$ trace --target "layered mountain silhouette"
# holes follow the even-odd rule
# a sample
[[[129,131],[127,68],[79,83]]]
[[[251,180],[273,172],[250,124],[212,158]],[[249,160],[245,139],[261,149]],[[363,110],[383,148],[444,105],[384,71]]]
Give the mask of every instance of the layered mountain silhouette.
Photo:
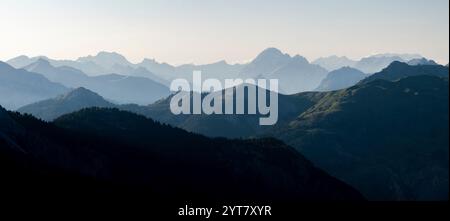
[[[247,64],[229,64],[223,60],[215,63],[202,65],[187,64],[178,66],[173,66],[166,63],[160,63],[152,59],[145,59],[137,64],[130,63],[124,56],[114,52],[101,52],[94,56],[81,57],[75,61],[61,60],[53,60],[46,57],[38,57],[30,58],[22,55],[7,62],[17,68],[22,68],[33,64],[41,60],[47,60],[49,64],[57,68],[67,66],[79,70],[89,76],[97,76],[101,75],[114,74],[149,78],[151,80],[159,83],[168,86],[171,81],[178,78],[184,78],[191,82],[193,71],[201,71],[204,78],[213,78],[221,80],[239,78],[265,78],[270,79],[274,78],[279,79],[280,85],[280,92],[286,94],[292,94],[305,91],[310,91],[316,88],[325,77],[328,71],[318,65],[311,64],[303,57],[298,55],[292,57],[275,48],[268,48],[262,52],[251,62]],[[104,96],[100,91],[95,91]],[[88,87],[84,85],[76,85],[81,86]]]
[[[235,137],[239,135],[274,136],[295,147],[331,174],[348,182],[356,187],[370,199],[377,200],[443,200],[448,199],[448,112],[448,78],[422,75],[403,78],[399,81],[393,82],[377,80],[355,86],[348,89],[325,93],[303,93],[294,96],[280,97],[280,111],[280,122],[273,127],[258,127],[254,116],[222,116],[206,115],[182,117],[160,114],[165,112],[160,103],[152,105],[151,109],[158,110],[153,117],[186,129],[211,136],[226,136]]]
[[[84,88],[78,88],[64,95],[28,105],[19,109],[19,113],[29,114],[46,121],[51,121],[63,115],[78,111],[84,108],[93,107],[113,107],[122,110],[131,112],[155,119],[163,123],[171,124],[189,131],[214,137],[226,137],[233,138],[252,137],[267,134],[273,127],[267,127],[259,126],[260,115],[173,115],[170,109],[170,103],[172,96],[154,103],[150,105],[144,106],[132,104],[122,105],[112,104],[97,94]],[[278,125],[296,117],[298,113],[304,111],[312,106],[314,98],[313,93],[306,93],[294,96],[279,95],[279,116]],[[248,85],[241,85],[235,88],[230,88],[222,92],[214,92],[212,96],[218,96],[222,94],[221,100],[225,100],[223,108],[231,102],[235,103],[243,100],[245,105],[248,101],[247,97],[241,98],[234,95],[232,100],[226,100],[226,96],[230,96],[230,92],[235,92],[239,87],[244,89],[247,96]],[[188,96],[192,96],[191,92],[181,92]],[[263,93],[264,89],[258,88],[257,93]],[[274,92],[265,91],[267,95]],[[249,107],[245,107],[246,114]],[[237,110],[234,105],[234,112]],[[207,96],[204,93],[202,97]]]
[[[120,103],[150,104],[170,94],[169,88],[148,78],[113,74],[103,75],[91,77],[76,69],[67,66],[53,67],[48,60],[40,59],[24,68],[30,71],[38,73],[43,75],[52,81],[57,82],[72,88],[84,87],[98,93],[108,99]]]
[[[16,69],[6,63],[0,62],[0,105],[1,105],[10,110],[14,110],[24,105],[30,104],[38,101],[54,97],[60,94],[66,93],[69,89],[60,84],[56,83],[50,81],[40,74],[32,73],[22,69]]]
[[[30,57],[23,55],[9,60],[8,59],[7,63],[16,68],[23,68],[36,62],[41,59],[46,60],[53,66],[58,67],[64,66],[74,68],[83,72],[91,76],[107,74],[111,73],[93,62],[81,62],[69,60],[59,60],[51,59],[45,56]]]
[[[405,62],[409,61],[411,65],[424,64],[435,64],[435,62],[428,61],[419,55],[409,54],[382,54],[370,56],[357,61],[352,60],[346,57],[332,56],[318,59],[310,63],[303,57],[299,55],[293,56],[286,54],[275,48],[268,48],[260,53],[256,58],[249,63],[245,64],[229,64],[225,61],[220,61],[215,63],[202,65],[187,64],[178,66],[158,62],[153,59],[145,59],[141,62],[136,64],[130,62],[124,56],[114,52],[100,52],[93,56],[82,57],[74,61],[68,60],[55,60],[42,56],[30,58],[26,56],[22,56],[9,60],[8,63],[16,68],[23,68],[29,66],[41,60],[47,60],[49,64],[57,68],[73,68],[82,72],[89,76],[96,76],[113,74],[118,75],[147,78],[162,85],[169,86],[171,81],[178,78],[182,78],[192,81],[192,71],[202,71],[203,79],[214,78],[222,81],[226,79],[241,78],[252,78],[279,79],[280,86],[278,91],[283,94],[293,94],[306,91],[311,91],[317,88],[327,75],[329,71],[333,71],[345,67],[351,67],[368,74],[377,73],[388,66],[395,61]],[[105,97],[107,96],[94,88],[90,88],[85,85],[77,85],[73,87],[78,87],[82,86],[93,90]],[[128,98],[127,102],[131,102]]]
[[[2,182],[2,196],[34,195],[67,197],[71,195],[95,197],[105,194],[110,196],[133,195],[154,202],[194,199],[201,200],[268,200],[286,202],[300,202],[304,200],[363,200],[362,196],[352,188],[316,168],[298,152],[279,141],[272,139],[244,140],[211,139],[160,124],[141,116],[115,109],[103,109],[95,108],[87,109],[59,118],[53,123],[46,123],[29,116],[6,111],[0,107],[0,142]]]
[[[74,61],[66,60],[56,60],[50,59],[44,56],[35,57],[19,56],[8,61],[9,64],[17,68],[22,68],[32,64],[41,59],[46,60],[54,67],[60,67],[64,66],[74,68],[83,72],[90,76],[95,76],[113,74],[126,75],[140,77],[145,77],[162,84],[168,86],[173,79],[180,78],[186,78],[191,81],[193,71],[202,71],[205,77],[222,79],[229,78],[238,74],[243,65],[236,64],[232,65],[222,61],[216,63],[203,65],[195,65],[191,64],[175,66],[165,63],[160,63],[153,59],[145,59],[136,65],[128,61],[124,56],[114,52],[99,52],[97,55],[82,57]]]
[[[274,127],[258,127],[258,115],[173,115],[169,110],[170,97],[147,106],[131,105],[120,105],[114,106],[120,109],[140,114],[167,124],[212,137],[258,137],[273,136],[281,139],[303,153],[321,168],[352,185],[362,192],[367,198],[375,200],[448,200],[448,67],[433,65],[417,65],[413,66],[399,62],[394,62],[383,70],[346,89],[329,92],[311,92],[292,95],[279,95],[279,121]],[[28,113],[39,116],[40,105],[29,105]],[[59,108],[66,111],[59,112],[48,119],[52,119],[75,110]],[[49,110],[56,110],[58,105],[48,105]],[[280,60],[284,60],[286,56],[276,52]],[[98,106],[95,104],[89,104],[81,107]],[[54,101],[46,101],[51,104],[58,104]],[[91,93],[87,93],[93,97],[99,97]],[[350,70],[359,73],[355,69],[346,68]]]
[[[327,76],[321,83],[318,88],[315,89],[315,91],[330,91],[344,89],[353,86],[365,78],[369,76],[368,75],[356,69],[349,67],[345,67],[334,71],[330,72]]]

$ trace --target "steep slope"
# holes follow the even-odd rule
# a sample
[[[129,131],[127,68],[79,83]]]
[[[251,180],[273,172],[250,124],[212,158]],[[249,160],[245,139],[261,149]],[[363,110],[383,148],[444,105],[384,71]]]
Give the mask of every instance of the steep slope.
[[[8,109],[13,110],[25,105],[56,96],[68,92],[67,88],[60,84],[51,82],[43,76],[39,74],[29,72],[22,69],[15,69],[6,63],[0,62],[0,104]]]
[[[286,128],[277,132],[276,136],[298,149],[321,168],[356,187],[368,198],[374,200],[448,200],[448,160],[449,149],[448,128],[449,124],[448,95],[448,78],[439,78],[431,76],[416,76],[403,79],[397,82],[390,82],[378,80],[363,84],[344,90],[327,93],[314,107],[303,113]]]
[[[112,107],[117,106],[107,101],[97,94],[84,88],[78,88],[68,93],[48,100],[47,100],[28,105],[18,109],[18,112],[30,114],[42,120],[51,121],[62,115],[74,112],[80,110],[84,108],[93,107]]]
[[[7,176],[4,183],[10,186],[8,194],[37,191],[41,194],[48,196],[54,194],[81,194],[92,198],[101,193],[116,196],[120,194],[131,194],[140,198],[156,202],[191,199],[230,200],[246,199],[297,202],[305,200],[355,200],[362,199],[360,195],[350,187],[315,168],[312,164],[291,148],[278,141],[269,139],[244,141],[240,140],[210,139],[156,123],[141,116],[112,109],[103,109],[93,108],[63,116],[55,121],[57,126],[15,113],[7,113],[17,124],[22,126],[27,133],[17,133],[0,129],[1,154],[3,167],[0,169],[10,176],[18,171],[24,172],[20,181],[30,179],[43,187],[13,188],[25,186]],[[52,183],[60,176],[70,177],[69,182],[57,181],[56,185]],[[48,170],[58,172],[59,176],[47,177]],[[11,147],[11,143],[25,152],[17,151]],[[5,115],[3,110],[0,115]],[[32,174],[29,178],[28,172]]]
[[[368,76],[364,73],[356,69],[349,67],[344,67],[337,70],[330,72],[327,76],[321,83],[318,88],[315,89],[315,91],[330,91],[344,89],[353,86]]]

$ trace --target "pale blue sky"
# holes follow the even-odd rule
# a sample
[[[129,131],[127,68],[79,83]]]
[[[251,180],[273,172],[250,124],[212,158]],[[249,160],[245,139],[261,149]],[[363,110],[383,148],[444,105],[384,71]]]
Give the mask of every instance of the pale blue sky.
[[[449,59],[449,0],[443,0],[94,0],[0,0],[0,61],[22,54],[33,56],[38,55],[46,55],[55,58],[71,59],[101,51],[117,51],[136,63],[146,57],[175,64],[188,63],[207,63],[225,59],[231,63],[248,61],[266,47],[276,47],[291,54],[300,54],[311,60],[321,56],[335,55],[344,55],[356,59],[371,54],[388,52],[399,53],[418,53],[446,64]]]

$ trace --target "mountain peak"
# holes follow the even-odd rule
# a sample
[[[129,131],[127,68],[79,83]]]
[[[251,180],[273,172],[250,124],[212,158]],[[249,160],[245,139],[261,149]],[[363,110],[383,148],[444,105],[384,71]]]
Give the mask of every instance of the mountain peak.
[[[287,54],[283,54],[279,49],[273,48],[267,48],[258,55],[252,62],[254,64],[277,64],[282,65],[280,64],[285,64],[292,58]]]
[[[292,59],[293,62],[301,63],[305,63],[309,64],[309,61],[304,57],[299,55],[295,55]]]
[[[41,58],[38,59],[35,63],[42,65],[51,65],[49,61],[46,59],[41,57]]]
[[[83,87],[78,87],[80,88],[77,88],[64,95],[62,95],[59,99],[67,100],[76,99],[84,99],[88,98],[93,99],[91,98],[100,99],[104,100],[103,99],[100,95]]]
[[[408,64],[413,66],[422,65],[440,65],[435,62],[436,61],[425,59],[427,58],[422,58],[418,59],[413,59],[409,61],[408,60]]]
[[[125,59],[126,58],[122,55],[116,52],[109,52],[105,51],[101,51],[97,53],[96,57],[112,57],[121,58]]]
[[[50,121],[54,119],[59,116],[86,108],[93,107],[112,107],[115,105],[105,100],[103,97],[102,97],[96,93],[89,90],[83,87],[80,87],[69,92],[65,94],[52,99],[45,100],[22,107],[18,111],[22,113],[26,113],[31,114],[41,119]]]
[[[387,68],[389,69],[390,68],[402,66],[408,66],[408,64],[404,62],[398,61],[393,61]]]
[[[38,58],[36,61],[36,62],[30,64],[24,67],[22,67],[26,70],[33,72],[40,73],[42,69],[43,70],[50,70],[55,68],[50,64],[50,62],[44,58]]]
[[[284,54],[279,49],[271,47],[272,48],[268,48],[264,50],[260,53],[258,57],[263,56],[263,57],[270,56],[284,56]]]

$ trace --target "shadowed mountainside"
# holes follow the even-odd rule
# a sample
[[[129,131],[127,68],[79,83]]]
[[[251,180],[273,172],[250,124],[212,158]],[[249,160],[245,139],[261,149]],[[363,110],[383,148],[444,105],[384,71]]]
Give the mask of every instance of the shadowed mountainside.
[[[115,109],[105,109],[91,108],[60,117],[53,123],[46,123],[29,116],[10,112],[0,109],[0,132],[1,170],[5,179],[2,184],[10,188],[0,190],[8,194],[38,193],[43,195],[79,193],[83,195],[101,192],[116,195],[129,193],[151,201],[160,199],[169,200],[197,199],[202,200],[234,200],[245,199],[296,202],[307,200],[362,200],[361,195],[349,186],[317,169],[297,151],[274,139],[242,140],[211,139],[160,124],[141,116]]]

